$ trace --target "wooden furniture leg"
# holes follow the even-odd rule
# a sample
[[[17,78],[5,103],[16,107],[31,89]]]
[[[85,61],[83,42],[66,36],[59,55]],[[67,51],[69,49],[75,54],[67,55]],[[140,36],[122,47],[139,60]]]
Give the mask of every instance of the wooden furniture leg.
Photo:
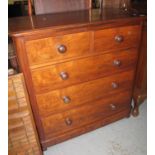
[[[133,101],[134,99],[134,106],[132,110],[132,115],[135,117],[139,115],[139,107],[138,100],[138,96],[134,96]]]

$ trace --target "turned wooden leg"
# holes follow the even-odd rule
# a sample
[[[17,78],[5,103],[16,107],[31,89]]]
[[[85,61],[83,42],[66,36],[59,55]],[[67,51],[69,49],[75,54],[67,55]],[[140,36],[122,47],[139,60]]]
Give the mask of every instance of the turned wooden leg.
[[[139,107],[138,100],[138,96],[137,96],[133,98],[134,102],[134,106],[132,110],[132,115],[135,117],[139,115]]]

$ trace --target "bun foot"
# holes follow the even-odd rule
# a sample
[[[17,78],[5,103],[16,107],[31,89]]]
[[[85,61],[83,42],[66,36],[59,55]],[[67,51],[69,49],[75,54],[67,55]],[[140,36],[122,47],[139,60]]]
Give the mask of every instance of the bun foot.
[[[139,106],[138,102],[136,98],[134,98],[134,106],[131,113],[132,113],[132,116],[137,117],[139,114]]]

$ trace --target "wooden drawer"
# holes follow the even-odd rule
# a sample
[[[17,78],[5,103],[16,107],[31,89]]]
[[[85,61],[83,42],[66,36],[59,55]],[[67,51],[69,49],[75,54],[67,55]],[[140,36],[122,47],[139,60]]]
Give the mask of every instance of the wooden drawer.
[[[135,71],[131,70],[130,71],[121,73],[122,74],[117,74],[113,76],[106,77],[99,79],[79,84],[80,85],[75,85],[65,88],[59,90],[51,91],[51,92],[39,95],[36,96],[40,115],[44,116],[48,116],[50,114],[65,111],[63,110],[68,110],[72,108],[76,108],[77,106],[87,104],[91,102],[91,104],[94,104],[94,100],[100,99],[100,98],[113,95],[114,93],[118,93],[118,94],[122,91],[128,90],[131,91],[134,76],[134,72]]]
[[[137,55],[137,51],[136,49],[132,49],[130,50],[126,50],[119,52],[115,52],[107,54],[90,57],[84,59],[80,59],[75,61],[71,61],[54,65],[47,67],[41,68],[34,70],[30,71],[32,72],[32,78],[34,86],[36,93],[48,92],[48,91],[56,89],[60,89],[60,88],[69,86],[75,84],[91,80],[99,78],[116,73],[116,72],[125,71],[123,70],[134,68],[136,64]]]
[[[58,135],[69,131],[82,126],[101,119],[105,119],[104,118],[114,114],[128,108],[129,110],[130,106],[131,97],[129,92],[122,92],[122,93],[111,96],[113,97],[104,98],[94,101],[93,105],[89,104],[87,106],[83,106],[75,109],[57,114],[49,116],[49,117],[42,118],[42,121],[45,135],[46,139],[48,136],[50,137]]]
[[[83,55],[90,52],[90,33],[88,32],[82,32],[84,33],[68,34],[70,35],[59,36],[41,39],[29,41],[26,42],[26,49],[29,62],[30,65],[34,65],[39,64],[46,63],[67,58],[70,58]]]
[[[128,48],[135,47],[139,46],[140,36],[141,30],[140,25],[135,25],[137,26],[132,26],[122,27],[107,29],[96,31],[95,30],[94,37],[94,50],[97,52],[102,52],[113,49],[123,49]]]

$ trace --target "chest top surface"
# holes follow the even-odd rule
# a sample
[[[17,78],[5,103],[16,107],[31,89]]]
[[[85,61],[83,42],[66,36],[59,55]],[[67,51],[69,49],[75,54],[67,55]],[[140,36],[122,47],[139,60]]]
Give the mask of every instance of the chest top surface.
[[[136,16],[138,17],[134,17],[129,13],[123,12],[118,9],[110,8],[103,8],[103,10],[97,9],[85,10],[69,12],[58,13],[30,16],[11,18],[10,17],[8,26],[9,30],[9,35],[12,36],[18,36],[30,34],[33,34],[39,31],[43,31],[51,29],[54,30],[76,27],[86,27],[86,28],[97,25],[115,24],[117,22],[121,23],[126,22],[134,22],[143,20],[146,17],[142,17]]]

